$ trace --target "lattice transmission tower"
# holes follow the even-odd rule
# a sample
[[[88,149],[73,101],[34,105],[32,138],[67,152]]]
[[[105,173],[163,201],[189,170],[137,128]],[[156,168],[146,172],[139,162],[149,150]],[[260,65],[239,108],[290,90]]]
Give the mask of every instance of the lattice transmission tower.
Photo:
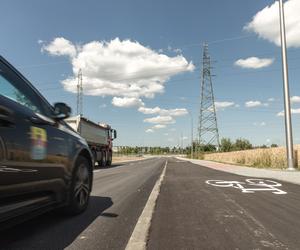
[[[199,137],[199,142],[200,146],[214,145],[218,150],[220,146],[219,139],[219,133],[217,123],[216,110],[214,96],[212,80],[211,69],[211,59],[208,50],[208,44],[203,44],[203,62],[201,80],[201,93],[200,106],[199,125],[198,129]]]
[[[83,94],[82,77],[82,71],[80,68],[78,74],[77,91],[77,115],[83,115]]]

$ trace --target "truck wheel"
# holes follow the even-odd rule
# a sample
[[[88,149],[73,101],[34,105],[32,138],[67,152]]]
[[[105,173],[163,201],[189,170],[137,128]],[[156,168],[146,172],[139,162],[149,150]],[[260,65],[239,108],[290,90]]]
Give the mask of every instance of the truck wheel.
[[[89,201],[91,189],[92,179],[91,167],[88,161],[85,157],[79,156],[77,160],[73,175],[69,194],[70,194],[69,200],[69,204],[64,208],[64,212],[69,213],[67,214],[75,215],[81,213],[87,208]]]
[[[107,156],[106,151],[103,151],[102,154],[102,161],[101,166],[104,167],[106,166],[107,160]]]
[[[108,153],[107,166],[111,166],[112,162],[112,152],[110,152]]]

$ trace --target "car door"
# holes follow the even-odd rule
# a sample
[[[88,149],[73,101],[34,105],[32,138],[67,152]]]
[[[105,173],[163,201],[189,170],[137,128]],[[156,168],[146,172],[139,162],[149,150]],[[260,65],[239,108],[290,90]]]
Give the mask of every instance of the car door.
[[[24,193],[41,194],[47,191],[59,192],[63,187],[64,183],[65,169],[68,159],[68,149],[66,135],[59,127],[55,121],[48,116],[49,112],[42,103],[38,94],[17,72],[4,62],[0,62],[0,137],[2,142],[3,154],[0,169],[0,198],[5,197],[18,196]]]

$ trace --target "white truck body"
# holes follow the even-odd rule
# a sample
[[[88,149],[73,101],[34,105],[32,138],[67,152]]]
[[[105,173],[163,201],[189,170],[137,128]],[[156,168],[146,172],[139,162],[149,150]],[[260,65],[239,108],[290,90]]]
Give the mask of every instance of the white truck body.
[[[109,127],[105,127],[97,124],[79,115],[77,116],[76,116],[65,119],[65,122],[70,126],[84,138],[88,143],[89,144],[97,144],[103,146],[108,146],[109,142],[109,137],[108,139],[109,133]]]

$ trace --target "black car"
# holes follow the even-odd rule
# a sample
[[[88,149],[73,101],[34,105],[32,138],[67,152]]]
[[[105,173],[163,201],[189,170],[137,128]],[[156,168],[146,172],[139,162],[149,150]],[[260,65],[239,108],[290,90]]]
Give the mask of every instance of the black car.
[[[83,212],[88,205],[93,179],[93,158],[86,142],[62,120],[70,116],[71,110],[65,103],[56,103],[53,108],[30,82],[0,55],[0,228],[20,221],[56,208],[70,214],[77,214]]]

